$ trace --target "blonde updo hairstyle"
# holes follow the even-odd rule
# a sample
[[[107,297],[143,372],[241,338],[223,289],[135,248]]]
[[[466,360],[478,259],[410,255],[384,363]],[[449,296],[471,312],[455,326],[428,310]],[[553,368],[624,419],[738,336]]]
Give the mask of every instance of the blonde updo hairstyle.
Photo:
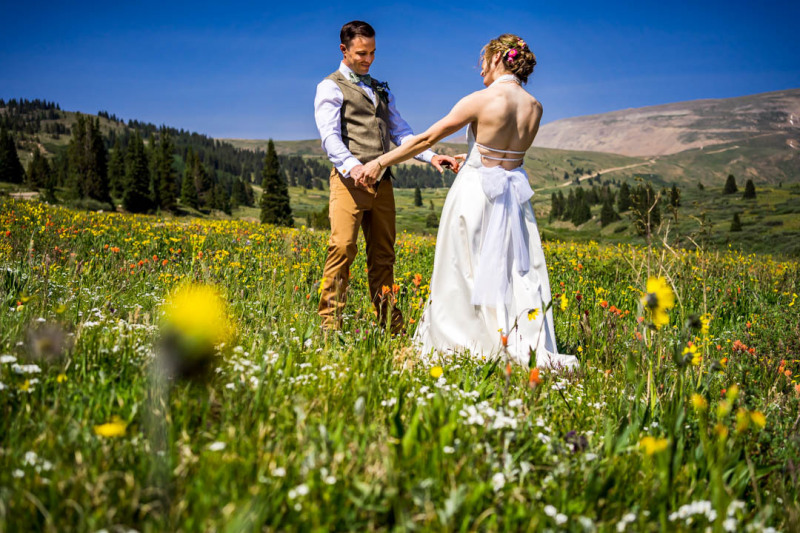
[[[484,48],[484,57],[489,61],[497,52],[501,53],[502,60],[504,67],[518,78],[524,83],[527,83],[528,78],[533,71],[536,64],[536,58],[524,40],[513,34],[504,34],[490,41]]]

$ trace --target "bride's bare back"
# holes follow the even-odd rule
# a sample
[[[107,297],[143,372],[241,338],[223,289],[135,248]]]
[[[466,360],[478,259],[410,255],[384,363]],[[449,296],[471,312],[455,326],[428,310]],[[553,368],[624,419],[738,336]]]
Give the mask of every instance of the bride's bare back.
[[[482,155],[489,156],[483,158],[483,163],[487,166],[501,165],[505,168],[511,169],[521,165],[522,154],[528,150],[537,134],[542,113],[542,105],[514,81],[500,81],[474,95],[478,106],[477,119],[471,123],[476,141],[481,145],[478,149]],[[510,159],[505,163],[499,159]]]

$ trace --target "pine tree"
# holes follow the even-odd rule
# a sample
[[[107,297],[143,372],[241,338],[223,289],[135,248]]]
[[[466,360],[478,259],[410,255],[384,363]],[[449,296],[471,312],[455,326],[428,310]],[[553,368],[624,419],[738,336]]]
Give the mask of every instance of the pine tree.
[[[748,179],[746,183],[745,190],[743,196],[744,199],[756,199],[756,192],[754,184],[752,179]]]
[[[576,227],[590,220],[592,216],[590,206],[588,200],[588,195],[584,192],[582,188],[578,188],[575,197],[575,206],[571,215],[571,221]]]
[[[728,175],[723,191],[723,194],[735,194],[738,190],[734,176],[731,174]]]
[[[670,195],[670,204],[673,208],[677,208],[681,205],[680,200],[680,191],[675,184],[673,184]]]
[[[120,199],[124,191],[125,175],[125,151],[120,142],[118,136],[113,147],[108,166],[109,189],[112,196]]]
[[[233,184],[231,198],[231,203],[235,206],[247,205],[247,196],[244,181],[240,178],[235,178]]]
[[[76,123],[72,130],[72,137],[68,146],[70,187],[74,197],[79,198],[87,197],[102,202],[110,202],[107,169],[107,156],[104,142],[100,130],[99,119],[95,120],[78,113]]]
[[[620,188],[617,200],[617,211],[620,213],[626,212],[631,206],[631,202],[630,189],[627,183],[623,182],[620,187]]]
[[[742,231],[742,226],[739,215],[738,213],[734,213],[731,224],[730,229],[731,232],[738,232]]]
[[[604,227],[620,218],[618,214],[615,211],[611,199],[607,198],[603,203],[600,216],[601,227]]]
[[[549,221],[557,219],[562,215],[563,207],[560,203],[558,193],[551,193],[551,208],[549,216]]]
[[[30,188],[36,189],[45,188],[51,177],[51,170],[47,160],[41,153],[38,148],[34,151],[32,160],[28,163],[27,172],[27,183]]]
[[[173,166],[173,155],[174,147],[169,133],[166,127],[162,126],[160,130],[160,141],[155,149],[156,157],[155,181],[157,186],[158,192],[159,205],[161,209],[175,212],[176,208],[176,199],[177,193],[176,188],[176,175]]]
[[[126,167],[125,188],[123,194],[123,207],[127,210],[133,212],[146,212],[152,210],[154,206],[150,192],[150,185],[151,181],[148,162],[143,141],[138,132],[135,130],[129,145],[126,158]]]
[[[655,228],[659,226],[661,222],[661,214],[660,210],[659,199],[655,194],[650,184],[646,186],[642,185],[637,186],[631,193],[631,217],[637,230],[640,235],[649,236]]]
[[[182,181],[181,194],[181,203],[186,206],[194,208],[198,208],[199,204],[197,191],[194,178],[195,166],[200,163],[197,161],[191,146],[188,150],[185,162],[185,167],[184,176]]]
[[[575,209],[576,205],[576,200],[574,190],[570,189],[568,196],[566,197],[566,201],[564,202],[561,217],[562,220],[569,220],[572,218],[572,214]]]
[[[414,198],[413,202],[414,206],[419,207],[423,206],[423,202],[420,188],[419,187],[415,187],[414,192]]]
[[[13,138],[4,128],[0,132],[0,182],[21,183],[25,180],[25,173],[19,158]]]
[[[293,221],[287,184],[282,175],[278,159],[272,139],[270,139],[268,145],[264,163],[262,186],[263,191],[260,202],[261,212],[260,218],[262,223],[266,223],[291,227],[293,226]]]
[[[111,203],[107,172],[107,152],[100,128],[99,117],[93,121],[89,118],[88,125],[88,135],[91,145],[88,155],[90,172],[87,176],[86,185],[86,195],[90,198],[103,202]]]

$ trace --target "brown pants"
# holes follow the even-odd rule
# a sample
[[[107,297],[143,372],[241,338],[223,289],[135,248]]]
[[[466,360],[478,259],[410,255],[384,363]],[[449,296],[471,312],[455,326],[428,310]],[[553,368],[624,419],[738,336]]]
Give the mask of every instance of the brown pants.
[[[341,318],[346,302],[350,268],[356,256],[358,232],[360,226],[365,236],[370,297],[376,309],[381,324],[385,324],[391,293],[383,295],[383,286],[392,288],[395,257],[395,204],[391,180],[387,177],[379,182],[374,192],[356,187],[352,178],[344,178],[333,168],[330,180],[330,196],[329,205],[331,228],[331,235],[328,246],[328,254],[324,269],[319,311],[324,329],[333,329],[341,327]],[[404,323],[400,310],[393,307],[391,325],[393,333],[399,331]]]

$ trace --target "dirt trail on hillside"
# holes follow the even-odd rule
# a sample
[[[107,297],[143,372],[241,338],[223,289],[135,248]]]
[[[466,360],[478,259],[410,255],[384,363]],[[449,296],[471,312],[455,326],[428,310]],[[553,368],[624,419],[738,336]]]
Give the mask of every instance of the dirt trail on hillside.
[[[612,172],[642,166],[648,166],[654,164],[657,158],[655,158],[646,162],[638,163],[625,166],[602,169],[589,174],[586,174],[578,178],[580,182],[594,177],[598,173],[602,175]],[[568,182],[559,185],[559,187],[565,187],[570,185],[573,183],[573,179]]]
[[[26,192],[21,192],[9,193],[10,198],[30,200],[39,196],[39,192],[31,191]]]

